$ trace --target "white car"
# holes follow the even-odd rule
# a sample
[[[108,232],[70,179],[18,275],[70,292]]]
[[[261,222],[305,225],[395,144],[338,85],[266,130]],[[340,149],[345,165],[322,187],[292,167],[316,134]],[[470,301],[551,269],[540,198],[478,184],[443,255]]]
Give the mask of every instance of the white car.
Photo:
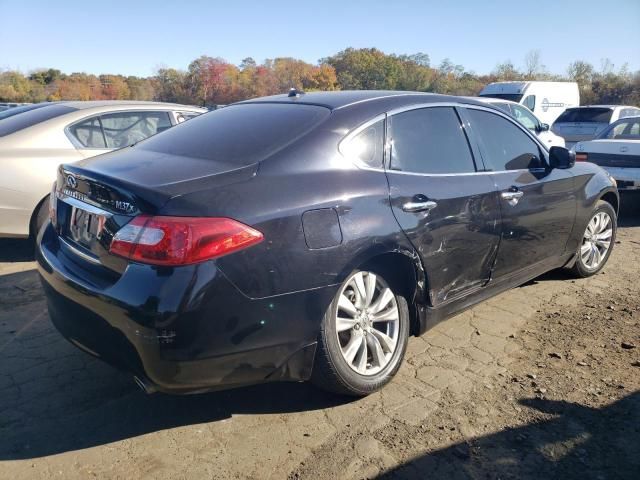
[[[527,108],[515,102],[501,99],[482,97],[474,98],[474,99],[494,106],[502,110],[509,115],[514,118],[538,137],[543,144],[549,148],[553,146],[565,147],[565,142],[563,138],[550,131],[548,124],[543,123]]]
[[[204,108],[156,102],[116,101],[66,101],[62,102],[49,102],[15,107],[0,113],[0,163],[3,169],[0,178],[0,237],[33,237],[47,218],[48,204],[47,200],[59,164],[77,161],[131,145],[188,119],[206,112]]]
[[[586,161],[594,163],[602,167],[616,180],[619,190],[635,190],[640,189],[640,115],[619,120],[600,133],[594,140],[577,143],[574,148],[576,155],[576,161]]]
[[[631,106],[611,105],[593,105],[566,109],[552,125],[552,131],[565,139],[567,148],[571,148],[574,144],[581,141],[590,140],[594,138],[611,124],[623,118],[640,115],[640,108]]]
[[[550,125],[568,108],[581,105],[578,84],[574,82],[532,81],[507,81],[505,82],[496,82],[486,85],[479,94],[480,97],[492,98],[513,101],[526,107],[536,115],[542,122]]]

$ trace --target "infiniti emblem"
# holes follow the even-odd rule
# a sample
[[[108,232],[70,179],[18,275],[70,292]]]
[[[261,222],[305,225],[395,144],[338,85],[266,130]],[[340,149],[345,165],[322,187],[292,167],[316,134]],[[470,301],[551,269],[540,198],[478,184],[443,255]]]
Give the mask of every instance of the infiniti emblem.
[[[75,189],[77,186],[77,182],[76,178],[72,175],[68,175],[66,178],[66,183],[68,187]]]

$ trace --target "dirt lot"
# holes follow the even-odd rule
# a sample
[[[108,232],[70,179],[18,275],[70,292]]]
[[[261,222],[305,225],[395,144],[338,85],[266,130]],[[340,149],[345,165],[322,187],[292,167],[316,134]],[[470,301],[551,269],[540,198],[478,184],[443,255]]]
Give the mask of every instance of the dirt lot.
[[[575,281],[557,271],[506,293],[444,323],[420,338],[411,338],[407,358],[396,380],[381,392],[357,401],[325,394],[305,384],[278,384],[190,397],[144,396],[128,377],[78,351],[55,332],[48,319],[43,298],[26,242],[0,241],[0,479],[65,478],[253,478],[257,479],[376,478],[640,478],[640,196],[623,197],[624,206],[617,244],[606,270],[591,279]]]

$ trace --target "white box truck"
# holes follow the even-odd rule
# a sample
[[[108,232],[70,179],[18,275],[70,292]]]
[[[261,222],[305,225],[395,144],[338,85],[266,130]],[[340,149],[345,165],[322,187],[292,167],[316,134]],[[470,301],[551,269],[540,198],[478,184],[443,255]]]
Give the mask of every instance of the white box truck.
[[[493,82],[484,87],[478,96],[504,99],[516,102],[530,109],[544,123],[551,125],[567,108],[579,106],[580,100],[578,84],[574,82],[526,81]]]

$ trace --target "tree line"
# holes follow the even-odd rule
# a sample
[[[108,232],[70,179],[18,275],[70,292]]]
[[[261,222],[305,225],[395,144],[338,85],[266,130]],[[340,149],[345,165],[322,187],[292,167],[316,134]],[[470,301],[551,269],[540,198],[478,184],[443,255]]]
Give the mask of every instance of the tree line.
[[[347,49],[322,59],[315,65],[290,57],[268,59],[259,65],[252,57],[245,58],[238,66],[218,57],[201,56],[190,63],[186,71],[162,66],[150,77],[125,76],[116,74],[95,75],[84,73],[66,74],[55,68],[44,69],[25,74],[12,70],[0,71],[0,102],[33,102],[67,100],[153,100],[205,106],[222,105],[249,98],[286,92],[291,86],[304,91],[323,90],[378,89],[421,91],[457,95],[477,95],[484,85],[495,81],[516,80],[540,80],[575,81],[579,84],[582,104],[623,104],[640,105],[640,71],[631,72],[626,65],[616,69],[609,60],[603,60],[599,68],[581,59],[571,63],[564,74],[550,74],[541,60],[540,51],[528,52],[520,69],[510,60],[498,64],[489,74],[479,75],[447,59],[433,66],[427,53],[405,55],[387,54],[375,48]]]

